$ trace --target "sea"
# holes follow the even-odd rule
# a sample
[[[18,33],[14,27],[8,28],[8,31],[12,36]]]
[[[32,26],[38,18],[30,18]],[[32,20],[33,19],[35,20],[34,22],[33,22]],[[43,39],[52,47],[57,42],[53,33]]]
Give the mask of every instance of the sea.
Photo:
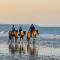
[[[34,56],[33,57],[30,53],[29,55],[28,52],[20,54],[18,52],[12,53],[11,52],[9,49],[9,43],[10,45],[9,38],[9,34],[8,33],[11,29],[13,24],[0,24],[0,60],[60,60],[60,27],[42,27],[38,25],[35,25],[34,23],[35,28],[38,30],[39,34],[35,39],[35,43],[37,54]],[[26,32],[26,34],[29,30],[30,25],[28,24],[21,24],[23,25],[19,24],[15,24],[15,29],[18,30],[19,30],[20,25],[21,26],[24,32],[25,30]],[[24,40],[24,45],[27,44],[27,38],[25,35]],[[33,38],[29,39],[31,40],[31,45],[34,44],[32,43],[33,39]],[[20,44],[19,41],[20,41],[18,38],[18,44]],[[25,48],[26,50],[26,47]]]

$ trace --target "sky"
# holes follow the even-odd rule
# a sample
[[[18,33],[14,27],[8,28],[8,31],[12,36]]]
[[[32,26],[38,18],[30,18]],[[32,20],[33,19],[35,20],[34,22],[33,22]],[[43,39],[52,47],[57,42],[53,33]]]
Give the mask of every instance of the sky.
[[[60,27],[60,0],[0,0],[0,24],[33,24],[31,23],[36,24],[37,24],[41,26],[42,26],[46,27],[44,26],[51,27]]]

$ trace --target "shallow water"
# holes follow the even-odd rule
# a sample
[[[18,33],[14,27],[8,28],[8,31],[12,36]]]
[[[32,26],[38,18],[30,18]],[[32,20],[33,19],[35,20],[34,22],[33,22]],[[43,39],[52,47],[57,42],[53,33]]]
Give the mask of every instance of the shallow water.
[[[26,49],[27,45],[27,40],[25,36],[24,38],[24,47],[25,51],[23,52],[19,52],[19,50],[15,51],[17,50],[14,50],[14,47],[11,51],[9,48],[10,43],[9,42],[8,36],[8,32],[11,28],[12,24],[11,27],[8,23],[8,25],[0,25],[0,60],[60,60],[60,27],[42,27],[36,26],[36,27],[39,31],[40,35],[37,37],[35,41],[36,55],[32,55],[28,52],[27,51],[27,47]],[[29,27],[29,25],[22,25],[23,29],[23,30],[28,31]],[[32,38],[30,42],[31,46],[32,48],[32,40],[33,42]],[[18,28],[20,27],[16,25],[15,26],[17,30]],[[19,44],[19,40],[18,38],[18,42]]]
[[[5,42],[4,43],[0,43],[0,60],[60,60],[60,47],[57,47],[57,48],[52,45],[52,46],[49,46],[51,43],[47,43],[48,41],[45,40],[44,42],[44,44],[42,44],[43,43],[43,41],[40,41],[40,43],[38,45],[37,42],[35,43],[36,49],[37,49],[37,55],[33,56],[29,54],[27,52],[26,53],[22,53],[21,54],[19,52],[16,52],[16,51],[13,53],[9,50],[9,43]],[[25,49],[26,49],[26,46]],[[46,45],[46,44],[48,44]],[[33,46],[31,45],[31,46]],[[47,46],[47,45],[49,45]],[[7,40],[8,41],[8,40]],[[41,44],[40,44],[41,43]],[[45,43],[46,43],[46,44]],[[26,44],[25,45],[26,45]],[[57,45],[58,45],[58,44]]]

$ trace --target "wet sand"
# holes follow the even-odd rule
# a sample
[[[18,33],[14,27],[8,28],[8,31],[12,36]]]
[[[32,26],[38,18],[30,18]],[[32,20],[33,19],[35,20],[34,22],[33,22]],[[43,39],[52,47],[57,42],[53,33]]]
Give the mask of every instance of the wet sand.
[[[60,60],[60,48],[56,48],[43,46],[40,46],[40,44],[36,45],[37,54],[34,56],[33,56],[27,52],[27,50],[26,45],[27,47],[26,43],[24,46],[25,52],[18,53],[20,52],[18,51],[14,51],[14,53],[11,52],[11,50],[9,50],[9,44],[3,43],[5,44],[0,44],[0,60],[9,60],[7,59],[12,60],[32,60],[30,59],[35,60],[41,60],[39,59],[44,60]],[[19,43],[18,46],[20,46]],[[32,49],[32,44],[31,47]],[[13,45],[14,45],[14,44],[13,43]]]

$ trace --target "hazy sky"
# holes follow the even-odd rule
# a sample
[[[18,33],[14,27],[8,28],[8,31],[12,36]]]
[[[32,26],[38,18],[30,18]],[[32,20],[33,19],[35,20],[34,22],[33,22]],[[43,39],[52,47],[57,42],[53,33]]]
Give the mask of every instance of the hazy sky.
[[[0,0],[0,23],[8,23],[6,24],[11,23],[9,24],[13,23],[17,23],[16,24],[18,23],[25,24],[32,24],[30,23],[39,24],[41,26],[60,26],[60,0]]]

